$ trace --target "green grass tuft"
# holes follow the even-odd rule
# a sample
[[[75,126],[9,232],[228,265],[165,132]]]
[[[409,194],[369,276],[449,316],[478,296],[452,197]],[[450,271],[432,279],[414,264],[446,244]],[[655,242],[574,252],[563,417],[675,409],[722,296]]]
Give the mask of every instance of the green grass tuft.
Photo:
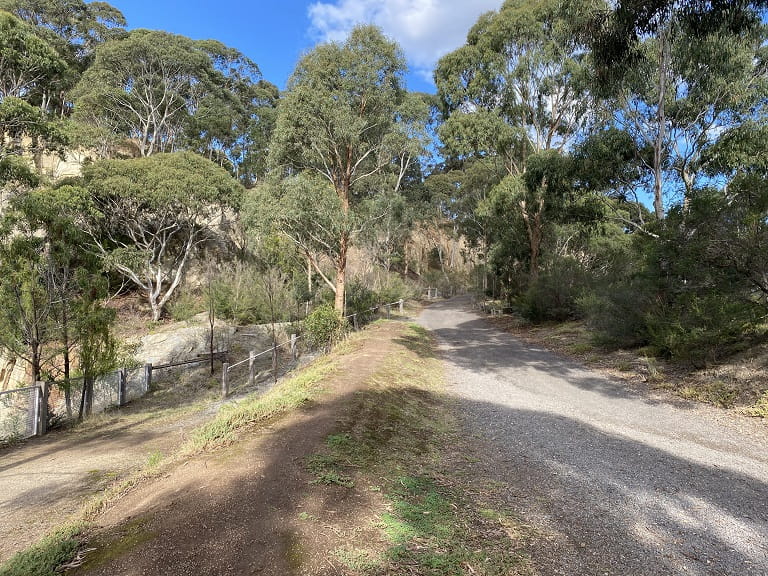
[[[326,357],[322,359],[292,378],[282,383],[263,395],[253,394],[237,404],[225,406],[214,420],[197,429],[183,449],[181,453],[189,454],[230,444],[236,440],[239,431],[260,422],[265,422],[307,403],[321,391],[321,383],[336,367],[335,363]]]
[[[16,554],[0,567],[0,576],[55,576],[60,565],[71,560],[80,545],[79,537],[87,526],[83,523],[73,523],[62,527],[29,548]]]

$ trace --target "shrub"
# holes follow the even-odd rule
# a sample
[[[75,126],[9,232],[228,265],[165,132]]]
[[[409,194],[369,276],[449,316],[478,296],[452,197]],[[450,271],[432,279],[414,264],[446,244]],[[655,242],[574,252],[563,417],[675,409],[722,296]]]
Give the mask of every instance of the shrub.
[[[395,302],[404,299],[415,297],[419,291],[414,287],[407,284],[399,275],[388,274],[378,292],[378,304],[389,303]]]
[[[287,321],[295,307],[292,289],[285,277],[276,270],[260,271],[257,267],[240,264],[219,274],[210,286],[217,316],[243,324],[270,322],[274,311],[276,321]]]
[[[648,343],[648,332],[646,324],[646,318],[648,311],[648,300],[646,291],[642,287],[627,281],[622,281],[610,285],[605,289],[598,292],[591,291],[583,293],[576,302],[579,313],[586,321],[588,327],[594,331],[596,341],[603,346],[621,348],[629,348]]]
[[[548,268],[540,273],[537,279],[532,282],[525,295],[523,303],[523,314],[532,321],[554,320],[559,321],[571,319],[577,317],[579,312],[577,304],[578,297],[584,292],[588,285],[588,275],[578,262],[572,258],[556,258]]]
[[[328,305],[322,305],[310,313],[305,320],[304,326],[306,337],[310,345],[317,347],[323,347],[328,349],[341,339],[345,331],[346,323],[339,313],[332,307]]]
[[[347,300],[347,314],[358,314],[360,321],[366,321],[367,311],[381,303],[378,294],[363,284],[358,282],[353,282],[348,285],[346,294]]]
[[[759,311],[755,304],[732,294],[713,293],[699,294],[694,293],[679,295],[672,304],[661,308],[648,315],[646,320],[651,344],[663,355],[700,367],[736,352],[745,342],[757,320]]]
[[[188,291],[181,291],[170,302],[167,307],[168,312],[174,321],[185,321],[190,319],[198,313],[205,311],[205,305],[200,297]]]

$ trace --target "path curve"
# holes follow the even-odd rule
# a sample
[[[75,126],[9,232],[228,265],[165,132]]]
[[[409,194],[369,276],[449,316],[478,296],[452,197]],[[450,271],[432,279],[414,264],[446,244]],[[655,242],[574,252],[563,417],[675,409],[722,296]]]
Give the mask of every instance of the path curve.
[[[501,332],[469,309],[469,300],[460,298],[428,306],[418,321],[438,336],[453,392],[460,401],[462,417],[468,433],[474,436],[485,455],[476,465],[479,473],[498,480],[508,504],[534,528],[533,559],[541,574],[588,575],[768,575],[768,429],[762,423],[725,414],[712,408],[657,397],[597,374],[559,356]]]

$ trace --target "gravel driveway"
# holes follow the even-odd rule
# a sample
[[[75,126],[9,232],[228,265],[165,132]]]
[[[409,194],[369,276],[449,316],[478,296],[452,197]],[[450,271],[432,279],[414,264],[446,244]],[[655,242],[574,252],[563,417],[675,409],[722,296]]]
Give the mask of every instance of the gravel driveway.
[[[612,381],[561,357],[500,332],[469,309],[467,298],[430,305],[422,314],[419,322],[438,336],[454,393],[460,400],[466,431],[475,437],[483,458],[476,465],[478,473],[499,481],[508,504],[534,529],[533,560],[542,575],[768,575],[768,427],[759,422],[689,403],[678,402]]]

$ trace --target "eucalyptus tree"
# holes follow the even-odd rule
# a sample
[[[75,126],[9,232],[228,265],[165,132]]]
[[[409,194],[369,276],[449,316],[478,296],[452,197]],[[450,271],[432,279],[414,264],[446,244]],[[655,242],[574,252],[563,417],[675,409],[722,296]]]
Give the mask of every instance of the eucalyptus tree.
[[[95,290],[102,280],[102,269],[87,247],[84,218],[89,200],[84,190],[70,186],[58,188],[38,188],[17,192],[10,198],[2,219],[0,249],[0,299],[2,309],[0,343],[30,364],[33,378],[38,380],[43,369],[53,376],[59,370],[67,382],[70,376],[72,348],[81,346],[74,325],[85,321],[80,312],[99,309],[106,291]],[[70,390],[65,385],[68,407]],[[63,366],[53,360],[61,359]]]
[[[93,63],[84,74],[73,92],[75,100],[75,119],[84,125],[96,128],[94,133],[103,137],[114,133],[134,141],[139,155],[143,156],[192,148],[217,159],[220,164],[234,163],[247,152],[243,135],[253,130],[252,123],[260,121],[262,108],[273,108],[277,93],[272,86],[262,81],[258,66],[238,52],[212,40],[198,41],[182,36],[160,31],[134,30],[124,37],[107,42],[97,47]]]
[[[521,181],[530,159],[546,151],[566,154],[594,121],[594,112],[590,90],[590,64],[585,45],[575,31],[576,24],[586,12],[602,5],[599,1],[577,0],[563,3],[559,0],[506,0],[498,12],[484,13],[469,32],[466,44],[440,60],[434,73],[446,120],[439,133],[447,154],[454,160],[480,162],[486,165],[489,173],[501,174],[507,181],[488,183],[501,185],[507,195],[514,192],[513,206],[525,228],[528,241],[531,274],[536,276],[548,204],[558,199],[548,197],[552,189],[545,178],[535,186]]]
[[[52,308],[50,279],[47,273],[44,239],[37,237],[32,229],[24,226],[23,219],[5,213],[2,225],[0,247],[0,300],[2,311],[0,315],[0,345],[28,363],[31,369],[32,383],[40,379],[45,350],[55,336],[52,320]]]
[[[231,171],[244,185],[249,186],[262,179],[266,173],[268,143],[274,128],[279,92],[276,86],[263,79],[258,66],[241,53],[218,42],[209,40],[199,42],[200,47],[208,53],[213,69],[207,90],[192,107],[188,125],[184,128],[184,147],[196,151]]]
[[[0,0],[0,9],[11,13],[33,26],[46,41],[57,48],[62,56],[69,55],[70,62],[77,62],[82,66],[86,65],[96,46],[112,38],[122,35],[127,22],[121,11],[108,3],[99,1],[89,2],[82,0]]]
[[[375,27],[361,26],[355,28],[344,42],[319,45],[300,60],[288,83],[287,90],[278,109],[277,123],[270,149],[271,163],[286,175],[303,172],[318,176],[333,190],[337,200],[333,245],[327,253],[333,262],[335,277],[332,282],[327,279],[335,294],[335,309],[344,310],[347,257],[354,229],[354,207],[361,195],[376,192],[365,187],[365,181],[381,171],[392,162],[393,158],[388,147],[397,125],[398,111],[405,97],[403,82],[405,63],[401,50]]]
[[[35,34],[32,28],[11,14],[0,11],[0,190],[7,193],[12,189],[27,187],[36,184],[37,176],[33,167],[23,155],[62,145],[63,138],[50,121],[50,117],[37,104],[49,88],[54,78],[66,68],[66,64],[51,46]]]
[[[51,45],[36,35],[33,28],[9,13],[0,11],[0,101],[7,97],[15,97],[30,101],[40,98],[55,77],[66,68],[66,64]]]
[[[699,18],[693,19],[686,9],[671,5],[660,11],[651,30],[632,43],[630,61],[617,71],[609,66],[598,70],[598,78],[615,125],[622,128],[635,139],[638,149],[648,151],[637,156],[650,181],[655,214],[660,221],[664,216],[668,201],[676,195],[687,202],[707,177],[704,170],[705,150],[716,142],[720,134],[750,118],[767,96],[765,47],[766,30],[757,10],[733,6],[730,16],[703,24]],[[737,34],[733,29],[735,12],[740,15]],[[598,48],[605,49],[597,38]]]
[[[46,75],[46,86],[36,94],[35,104],[47,112],[61,116],[71,113],[71,103],[66,95],[90,63],[95,47],[101,43],[124,33],[125,19],[120,11],[105,2],[93,2],[87,3],[83,0],[0,0],[0,11],[6,11],[13,14],[28,25],[29,29],[43,42],[52,48],[64,65]]]
[[[241,202],[242,188],[227,171],[204,158],[189,152],[158,154],[148,158],[98,161],[84,169],[84,183],[92,198],[91,223],[87,229],[97,252],[107,267],[121,274],[145,293],[154,319],[159,320],[167,303],[179,286],[197,248],[214,237],[227,209],[236,209]]]

